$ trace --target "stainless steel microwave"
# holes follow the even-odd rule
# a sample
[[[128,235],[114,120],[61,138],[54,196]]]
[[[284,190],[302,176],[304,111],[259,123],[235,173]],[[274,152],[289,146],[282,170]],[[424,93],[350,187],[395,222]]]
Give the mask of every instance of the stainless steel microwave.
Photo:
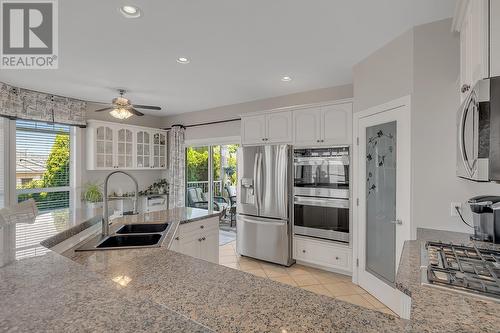
[[[457,118],[458,130],[457,161],[457,176],[463,178],[481,182],[494,181],[500,181],[500,76],[479,81],[470,92],[466,99],[462,104],[459,110]]]

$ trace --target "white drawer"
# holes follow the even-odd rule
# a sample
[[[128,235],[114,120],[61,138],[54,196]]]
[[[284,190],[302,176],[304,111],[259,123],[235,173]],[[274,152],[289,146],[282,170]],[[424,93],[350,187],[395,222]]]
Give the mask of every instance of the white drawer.
[[[197,221],[187,223],[179,225],[179,230],[183,233],[188,233],[190,232],[204,230],[209,229],[218,228],[218,218],[211,218],[209,219],[205,219]]]
[[[340,245],[336,245],[328,242],[319,241],[311,239],[296,237],[294,237],[294,259],[313,264],[327,267],[336,268],[346,271],[351,271],[351,249]]]

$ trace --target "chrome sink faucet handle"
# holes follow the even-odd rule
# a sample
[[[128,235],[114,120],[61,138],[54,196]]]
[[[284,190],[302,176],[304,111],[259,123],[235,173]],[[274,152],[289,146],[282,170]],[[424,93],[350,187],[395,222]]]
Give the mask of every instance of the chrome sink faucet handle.
[[[138,192],[138,183],[136,179],[130,174],[124,171],[118,170],[112,172],[106,176],[104,183],[104,196],[103,201],[104,209],[102,223],[102,236],[109,236],[109,223],[108,200],[108,185],[109,179],[113,174],[120,173],[126,175],[132,179],[135,185],[135,192],[133,210],[133,214],[137,214]]]

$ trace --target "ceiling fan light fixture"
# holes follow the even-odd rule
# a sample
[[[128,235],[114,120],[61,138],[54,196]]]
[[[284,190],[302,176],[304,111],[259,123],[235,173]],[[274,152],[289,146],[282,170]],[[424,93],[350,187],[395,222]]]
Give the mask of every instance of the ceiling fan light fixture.
[[[120,6],[119,10],[122,15],[127,18],[137,18],[141,16],[141,11],[138,7],[130,5],[125,5],[121,7]]]
[[[124,108],[114,108],[110,113],[110,115],[117,119],[124,120],[132,116],[133,115],[128,109]]]

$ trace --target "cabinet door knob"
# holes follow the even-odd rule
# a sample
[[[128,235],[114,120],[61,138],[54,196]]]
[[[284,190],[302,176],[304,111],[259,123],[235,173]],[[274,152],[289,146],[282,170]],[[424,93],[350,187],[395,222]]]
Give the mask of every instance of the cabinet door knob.
[[[302,250],[303,253],[306,253],[306,250]]]
[[[207,239],[204,237],[202,237],[202,240],[205,241]]]
[[[337,256],[334,258],[337,260],[339,260],[339,257]]]
[[[175,240],[179,240],[179,237],[175,237]]]
[[[464,93],[470,90],[470,85],[468,84],[463,84],[461,88],[461,92]]]
[[[203,240],[200,238],[197,240],[200,242]]]
[[[204,227],[204,225],[201,225],[200,228],[203,229]]]

